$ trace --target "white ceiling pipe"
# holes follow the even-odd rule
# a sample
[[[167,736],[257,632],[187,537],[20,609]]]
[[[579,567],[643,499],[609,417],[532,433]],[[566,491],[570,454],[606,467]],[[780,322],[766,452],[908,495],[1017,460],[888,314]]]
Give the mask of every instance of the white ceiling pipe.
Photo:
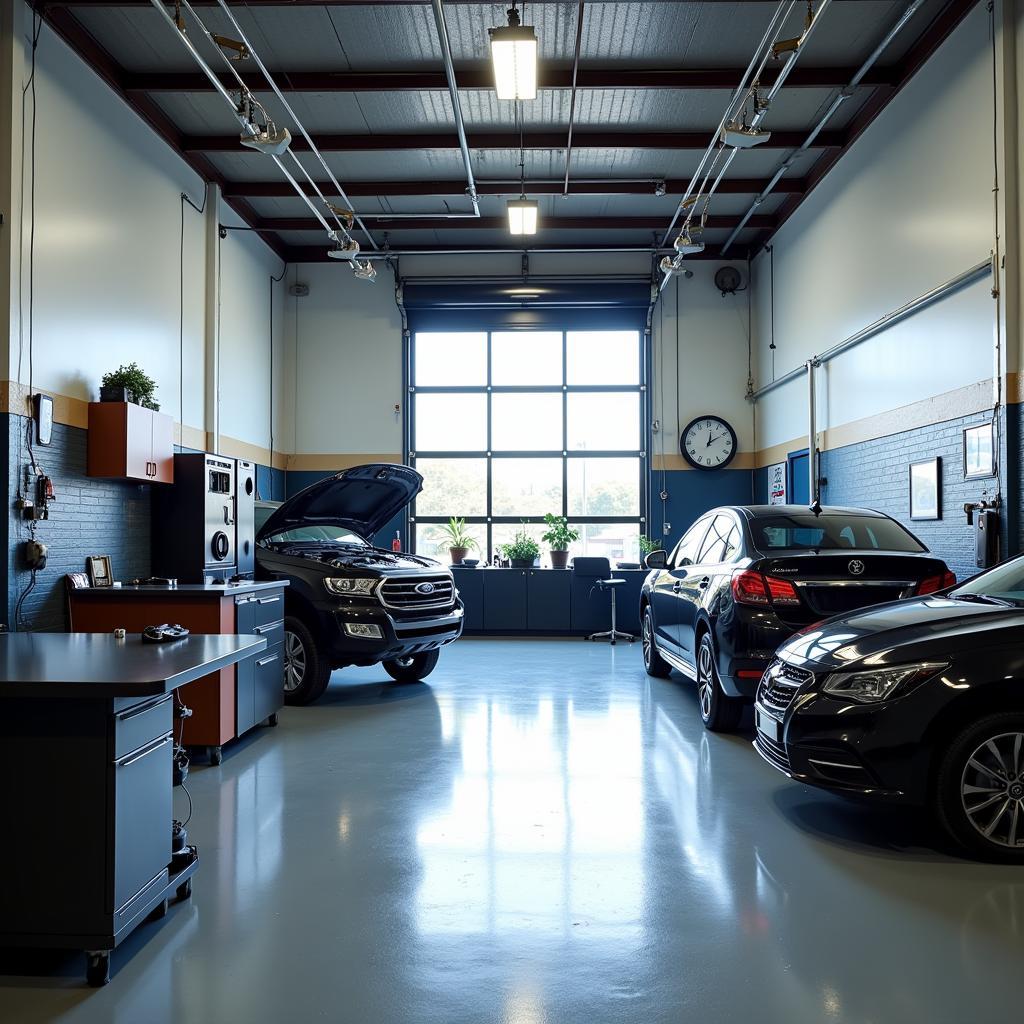
[[[922,4],[924,0],[913,0],[876,48],[868,57],[846,87],[834,99],[824,114],[798,149],[786,159],[748,209],[723,245],[721,252],[723,257],[738,235],[743,229],[757,208],[771,193],[776,185],[791,165],[796,155],[810,148],[817,137],[842,103],[851,96],[860,82],[892,41]]]
[[[237,103],[202,56],[167,11],[161,0],[151,0],[152,5],[179,38],[216,90],[230,106],[236,118],[245,131],[253,134],[255,126],[237,111]],[[337,241],[336,235],[319,210],[289,173],[278,156],[271,157],[295,189],[297,194],[306,204],[314,215],[321,223],[333,241]]]

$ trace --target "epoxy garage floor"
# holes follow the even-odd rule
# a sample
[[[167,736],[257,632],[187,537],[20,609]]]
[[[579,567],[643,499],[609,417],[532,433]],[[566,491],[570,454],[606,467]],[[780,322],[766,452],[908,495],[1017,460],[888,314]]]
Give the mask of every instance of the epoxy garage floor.
[[[790,783],[759,760],[746,736],[712,737],[701,728],[692,687],[681,679],[648,680],[637,649],[571,642],[462,640],[445,653],[429,685],[385,686],[380,670],[343,671],[318,706],[284,711],[280,727],[231,747],[221,768],[195,767],[190,781],[196,809],[190,828],[203,858],[192,901],[144,928],[115,954],[113,983],[98,992],[83,987],[79,956],[18,957],[19,975],[0,976],[0,1020],[7,1022],[340,1022],[364,1024],[596,1024],[600,1022],[873,1022],[976,1024],[1019,1020],[1024,1002],[1024,875],[1017,869],[966,862],[944,852],[925,822],[901,813],[856,806]]]

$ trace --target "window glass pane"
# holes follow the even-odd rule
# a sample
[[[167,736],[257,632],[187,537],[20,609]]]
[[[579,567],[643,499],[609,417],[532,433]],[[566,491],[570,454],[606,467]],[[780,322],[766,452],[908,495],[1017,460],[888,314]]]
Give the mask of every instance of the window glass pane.
[[[639,384],[640,362],[639,333],[634,331],[569,331],[567,335],[567,384],[572,385],[589,385],[612,384],[618,385]]]
[[[487,446],[487,394],[421,394],[415,394],[415,428],[414,451],[485,451]]]
[[[562,371],[562,332],[494,332],[492,336],[492,384],[500,386],[533,385],[559,385],[563,384]]]
[[[416,512],[418,516],[486,516],[487,486],[486,482],[487,464],[486,459],[416,459],[415,469],[424,476],[424,487],[416,500]]]
[[[539,558],[539,564],[550,565],[547,549],[540,537],[546,529],[542,524],[493,524],[492,533],[495,557],[504,557],[501,550],[501,545],[513,542],[517,533],[524,532],[537,542],[541,550]]]
[[[638,393],[585,393],[569,393],[567,410],[568,426],[568,450],[627,450],[636,451],[640,449],[640,397]]]
[[[559,451],[563,450],[562,394],[533,393],[529,394],[492,394],[492,449],[499,451]]]
[[[486,334],[482,333],[416,333],[414,350],[415,384],[419,386],[460,386],[485,385],[487,369]]]
[[[441,532],[442,528],[440,524],[417,524],[416,533],[416,552],[427,557],[434,557],[446,564],[450,563],[449,545]],[[467,558],[475,558],[481,561],[487,560],[486,537],[486,524],[467,524],[466,529],[476,540],[478,547],[470,550]]]
[[[572,524],[581,533],[580,541],[570,546],[570,556],[605,557],[609,558],[611,568],[615,570],[617,562],[642,562],[639,545],[640,528],[638,523],[619,523],[615,524]]]
[[[492,514],[496,516],[538,516],[550,512],[560,515],[562,506],[562,458],[499,458],[492,460]]]
[[[568,506],[570,516],[640,516],[640,460],[624,458],[574,458],[568,460]]]
[[[724,515],[718,515],[713,521],[696,560],[698,564],[718,564],[725,560],[725,555],[730,531],[733,527],[731,519]]]

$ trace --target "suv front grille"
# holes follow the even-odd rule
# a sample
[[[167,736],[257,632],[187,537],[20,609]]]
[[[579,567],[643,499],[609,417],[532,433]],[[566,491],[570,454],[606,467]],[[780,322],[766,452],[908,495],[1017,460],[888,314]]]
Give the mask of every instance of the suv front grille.
[[[432,612],[450,609],[454,603],[454,586],[452,578],[446,574],[387,579],[379,592],[383,604],[393,610],[405,613]]]
[[[759,731],[756,736],[754,745],[763,758],[776,768],[789,776],[792,770],[790,762],[784,746],[769,738]]]
[[[783,662],[775,661],[765,673],[758,688],[757,699],[766,709],[776,714],[780,719],[794,699],[799,687],[813,679],[813,673],[789,665]]]

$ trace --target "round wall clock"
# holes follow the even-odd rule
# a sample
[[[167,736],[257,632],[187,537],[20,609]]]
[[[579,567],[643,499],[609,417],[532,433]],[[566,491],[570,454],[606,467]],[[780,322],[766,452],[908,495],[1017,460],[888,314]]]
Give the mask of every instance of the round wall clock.
[[[697,417],[687,425],[680,436],[680,451],[684,458],[695,468],[706,470],[725,468],[735,456],[737,448],[737,436],[732,427],[721,418],[713,415]]]

